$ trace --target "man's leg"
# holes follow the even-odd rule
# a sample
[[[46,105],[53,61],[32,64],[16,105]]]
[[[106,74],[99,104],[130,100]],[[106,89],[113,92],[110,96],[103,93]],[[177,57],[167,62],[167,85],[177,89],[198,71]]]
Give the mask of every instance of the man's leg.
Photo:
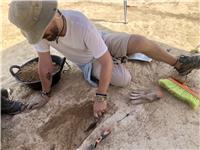
[[[111,85],[112,85],[120,87],[124,87],[128,85],[129,84],[131,80],[131,76],[129,71],[127,70],[123,64],[115,64],[114,63],[112,72]],[[93,76],[98,79],[100,78],[101,64],[97,61],[96,60],[93,64],[93,68],[92,73]]]
[[[177,58],[169,54],[169,53],[162,49],[157,45],[153,42],[142,36],[138,35],[131,35],[131,36],[128,43],[127,55],[130,55],[134,53],[142,53],[158,61],[161,61],[166,63],[172,66],[175,64],[177,65],[178,68],[178,64],[176,64]]]
[[[166,63],[172,66],[174,66],[181,76],[182,75],[186,75],[190,73],[193,69],[200,69],[200,55],[190,56],[185,56],[183,55],[178,58],[175,57],[171,55],[166,51],[162,49],[157,45],[153,42],[149,40],[142,36],[138,35],[131,35],[128,42],[127,51],[127,55],[130,55],[134,53],[141,53],[145,54],[150,57],[158,61],[161,61]]]

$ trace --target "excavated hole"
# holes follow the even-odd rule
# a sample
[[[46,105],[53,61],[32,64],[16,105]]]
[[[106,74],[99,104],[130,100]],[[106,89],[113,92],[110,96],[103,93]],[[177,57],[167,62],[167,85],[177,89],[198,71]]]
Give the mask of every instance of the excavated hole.
[[[84,132],[93,121],[93,118],[92,103],[83,103],[85,104],[74,105],[68,108],[64,108],[56,114],[55,115],[51,120],[39,129],[39,133],[42,138],[47,142],[52,145],[52,149],[59,150],[63,149],[69,150],[73,150],[79,147],[80,145],[84,140],[91,132]],[[108,113],[112,114],[116,111],[116,107],[110,106],[113,109],[110,109]]]

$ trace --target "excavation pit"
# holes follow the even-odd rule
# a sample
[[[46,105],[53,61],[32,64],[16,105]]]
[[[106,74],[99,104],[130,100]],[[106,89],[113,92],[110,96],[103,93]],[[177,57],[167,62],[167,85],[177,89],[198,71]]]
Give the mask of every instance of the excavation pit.
[[[63,149],[72,150],[77,149],[86,138],[92,131],[92,130],[88,132],[84,132],[88,127],[94,120],[93,115],[92,103],[86,103],[82,104],[77,104],[67,108],[64,108],[56,114],[55,115],[51,120],[39,129],[39,134],[47,143],[51,144],[53,148],[51,149],[59,150]]]

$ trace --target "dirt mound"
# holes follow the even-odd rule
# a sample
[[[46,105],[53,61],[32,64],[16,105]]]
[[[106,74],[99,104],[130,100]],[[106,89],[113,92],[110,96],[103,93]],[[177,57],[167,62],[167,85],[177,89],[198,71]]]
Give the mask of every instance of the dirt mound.
[[[38,62],[34,62],[30,63],[20,68],[18,72],[17,71],[16,75],[21,81],[27,82],[31,82],[38,81],[41,79],[39,79],[38,68]],[[61,67],[55,63],[53,63],[53,74],[54,74],[59,71]]]

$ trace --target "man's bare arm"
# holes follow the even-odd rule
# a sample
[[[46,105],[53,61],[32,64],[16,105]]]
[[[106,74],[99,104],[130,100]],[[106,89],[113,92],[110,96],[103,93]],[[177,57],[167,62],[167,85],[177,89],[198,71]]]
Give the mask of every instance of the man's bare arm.
[[[111,80],[112,72],[113,63],[112,60],[110,53],[107,51],[104,55],[99,58],[98,61],[100,62],[101,66],[100,80],[98,89],[97,90],[98,95],[101,94],[105,95],[103,96],[103,98],[106,94],[107,96],[107,91]],[[107,104],[106,100],[100,101],[96,98],[94,102],[93,108],[94,116],[97,118],[101,117],[104,112],[105,112],[107,108]]]
[[[112,72],[113,65],[112,58],[108,50],[104,55],[99,58],[98,61],[100,62],[101,66],[100,80],[98,90],[97,88],[97,93],[106,94],[111,80]]]
[[[51,57],[50,52],[38,52],[39,60],[38,67],[38,71],[39,75],[42,85],[42,91],[46,92],[50,92],[51,88],[52,80],[52,74],[53,68],[52,61]]]

